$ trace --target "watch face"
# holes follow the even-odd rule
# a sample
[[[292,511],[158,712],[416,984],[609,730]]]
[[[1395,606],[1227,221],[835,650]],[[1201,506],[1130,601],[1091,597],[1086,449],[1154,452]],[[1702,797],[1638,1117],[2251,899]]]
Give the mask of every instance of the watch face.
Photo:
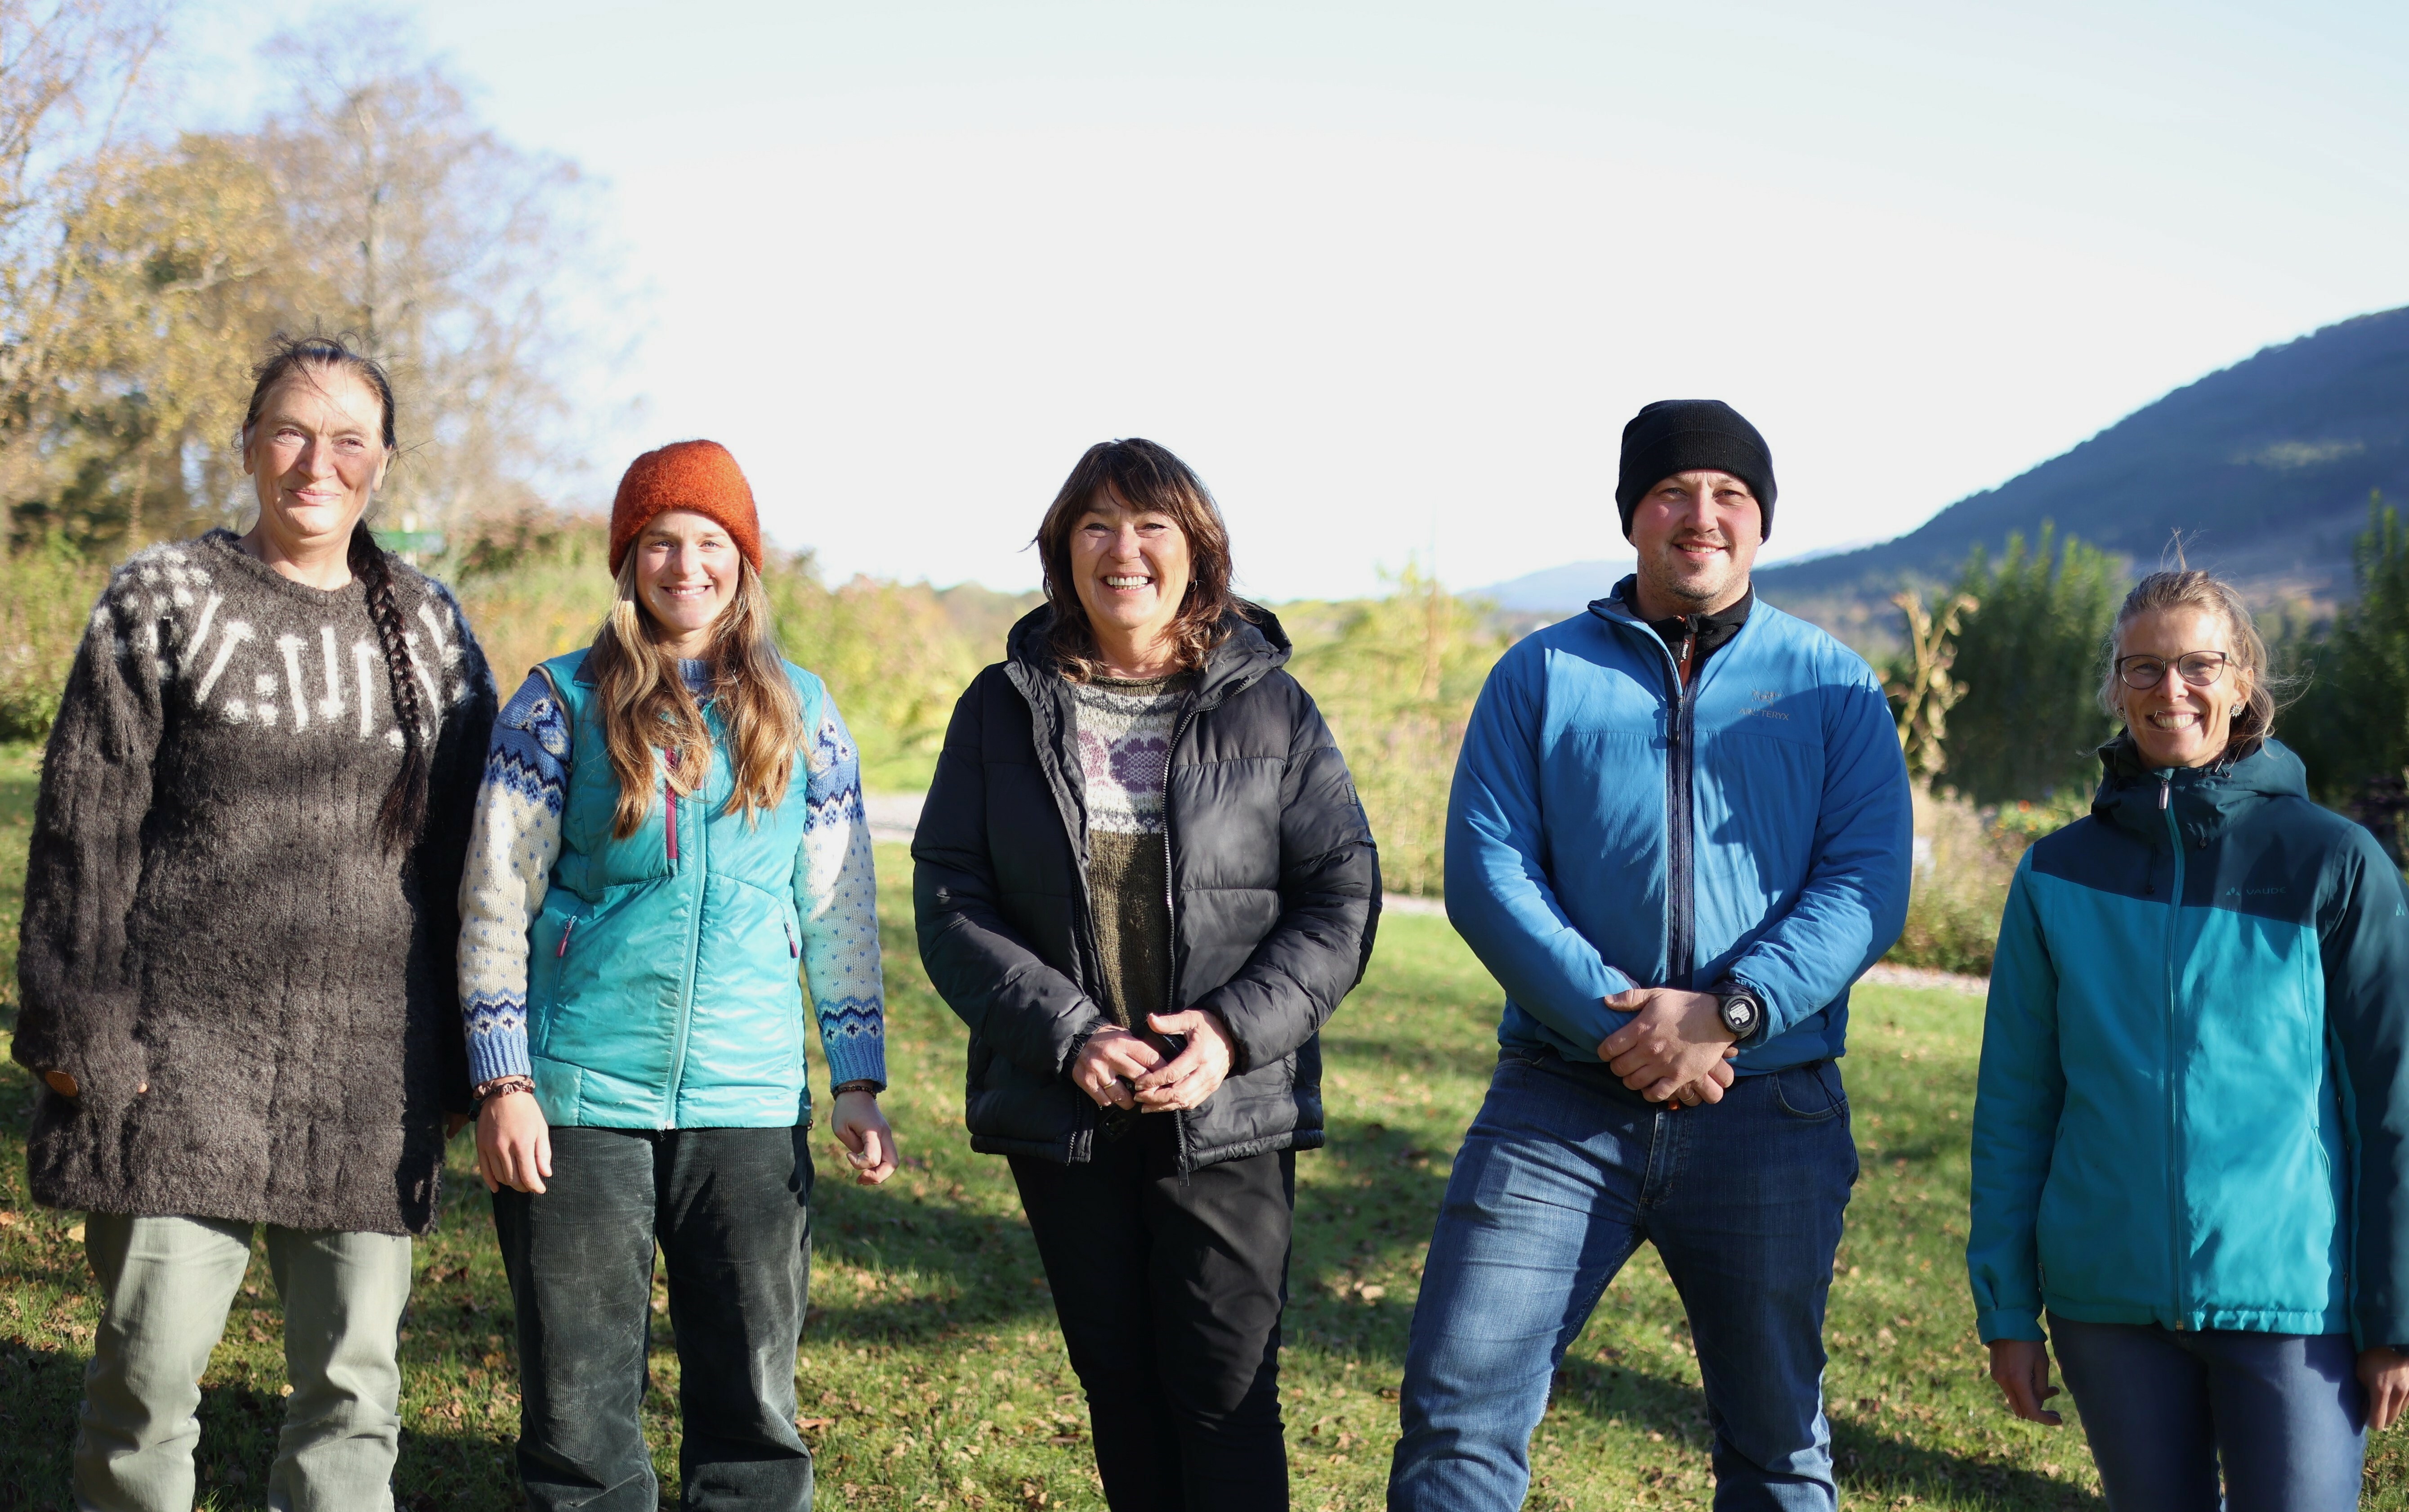
[[[1734,1032],[1744,1036],[1754,1030],[1758,1017],[1758,1006],[1754,999],[1745,994],[1733,994],[1723,999],[1721,1005],[1722,1017],[1725,1027]]]

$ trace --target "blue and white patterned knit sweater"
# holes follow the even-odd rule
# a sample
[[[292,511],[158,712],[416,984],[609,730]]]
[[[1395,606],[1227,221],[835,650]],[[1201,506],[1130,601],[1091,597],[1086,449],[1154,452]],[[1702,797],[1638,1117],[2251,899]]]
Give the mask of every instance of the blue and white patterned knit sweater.
[[[466,1025],[472,1083],[530,1071],[527,1004],[530,925],[542,907],[560,852],[570,731],[551,685],[540,671],[531,675],[497,718],[472,826],[460,898],[459,987]],[[801,957],[833,1086],[858,1080],[886,1084],[881,969],[872,843],[860,789],[858,751],[830,697],[805,747],[807,820],[798,861]],[[680,663],[688,686],[700,693],[709,668],[703,661]]]

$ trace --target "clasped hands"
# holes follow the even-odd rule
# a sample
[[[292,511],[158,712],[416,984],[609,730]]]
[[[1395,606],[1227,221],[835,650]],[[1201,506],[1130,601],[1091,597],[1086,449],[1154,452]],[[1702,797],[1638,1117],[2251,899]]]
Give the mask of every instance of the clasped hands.
[[[1234,1057],[1233,1037],[1216,1012],[1190,1008],[1177,1013],[1150,1015],[1146,1022],[1151,1033],[1145,1036],[1113,1025],[1094,1030],[1073,1060],[1070,1079],[1096,1104],[1148,1113],[1194,1108],[1207,1099],[1229,1074]],[[1185,1036],[1186,1045],[1174,1057],[1164,1042],[1171,1036]]]
[[[1603,999],[1607,1008],[1635,1015],[1598,1044],[1599,1058],[1628,1087],[1650,1101],[1679,1107],[1718,1102],[1735,1076],[1729,1061],[1738,1054],[1732,1033],[1723,1025],[1719,1000],[1713,994],[1664,987],[1636,987]]]

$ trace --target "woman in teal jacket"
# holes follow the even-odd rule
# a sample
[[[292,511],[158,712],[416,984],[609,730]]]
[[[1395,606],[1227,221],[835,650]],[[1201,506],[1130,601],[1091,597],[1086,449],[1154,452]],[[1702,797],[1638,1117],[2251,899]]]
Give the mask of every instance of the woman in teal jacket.
[[[796,1430],[795,1359],[805,1300],[811,1163],[801,980],[807,976],[834,1092],[833,1128],[865,1185],[894,1171],[894,1142],[874,1101],[885,1084],[882,993],[871,852],[852,742],[819,680],[779,658],[772,641],[755,501],[732,457],[713,442],[689,440],[638,457],[619,486],[610,535],[619,597],[592,648],[541,664],[497,720],[462,886],[460,985],[479,1107],[477,1146],[515,1304],[524,1403],[517,1464],[531,1506],[653,1512],[658,1498],[640,1424],[655,1246],[666,1260],[669,1318],[683,1365],[681,1476],[685,1506],[796,1512],[812,1505],[812,1458]]]
[[[2272,740],[2264,647],[2235,591],[2204,572],[2175,570],[2144,577],[2120,609],[2102,700],[2127,727],[2102,753],[2106,773],[2089,816],[2035,843],[2014,876],[1994,962],[1974,1120],[1969,1276],[1994,1375],[2018,1416],[2055,1425],[2041,1316],[2082,1414],[2110,1505],[2119,1512],[2219,1507],[2242,1512],[2355,1507],[2367,1426],[2388,1427],[2409,1391],[2409,931],[2403,881],[2365,830],[2307,800],[2299,759]]]

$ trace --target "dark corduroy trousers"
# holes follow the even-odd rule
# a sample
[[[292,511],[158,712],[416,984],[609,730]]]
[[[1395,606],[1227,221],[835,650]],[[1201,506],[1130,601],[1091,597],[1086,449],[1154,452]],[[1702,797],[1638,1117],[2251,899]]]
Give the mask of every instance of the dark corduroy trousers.
[[[1010,1161],[1047,1274],[1069,1353],[1089,1402],[1098,1468],[1113,1512],[1282,1512],[1289,1506],[1285,1451],[1277,1391],[1277,1360],[1294,1198],[1294,1152],[1269,1153],[1178,1174],[1175,1116],[1147,1114],[1118,1138],[1100,1131],[1092,1162],[1072,1166],[1019,1156]]]
[[[495,1221],[514,1300],[524,1402],[516,1464],[530,1505],[541,1512],[656,1512],[659,1494],[642,1431],[655,1244],[666,1263],[669,1316],[680,1359],[682,1506],[689,1512],[806,1512],[813,1501],[812,1455],[796,1430],[795,1360],[808,1286],[808,1201],[814,1174],[804,1128],[629,1130],[570,1127],[552,1130],[555,1174],[541,1196],[504,1189],[495,1195]]]

